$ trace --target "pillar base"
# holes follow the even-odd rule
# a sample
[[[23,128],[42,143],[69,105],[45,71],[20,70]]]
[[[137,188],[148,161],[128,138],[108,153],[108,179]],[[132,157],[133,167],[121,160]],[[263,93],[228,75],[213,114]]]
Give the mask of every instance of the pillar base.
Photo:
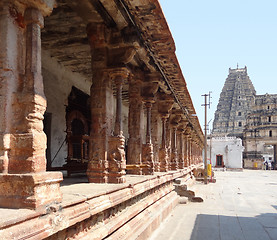
[[[7,208],[25,208],[36,209],[52,203],[57,203],[62,201],[62,195],[60,191],[60,183],[63,179],[61,172],[41,172],[39,173],[17,174],[0,174],[0,207]]]
[[[129,138],[128,141],[128,148],[127,157],[128,161],[127,164],[134,165],[140,165],[141,163],[141,154],[142,148],[141,139],[139,138]],[[140,175],[142,175],[142,170],[139,168],[135,168],[137,169],[127,169],[127,174]]]
[[[181,155],[179,155],[178,168],[179,169],[184,169],[185,168],[185,164],[183,158],[183,156]]]
[[[106,170],[102,170],[102,172],[100,168],[94,169],[90,168],[92,169],[88,169],[86,173],[88,178],[88,181],[91,183],[107,183],[108,181],[108,176],[107,178],[108,172]]]
[[[171,154],[170,171],[171,170],[177,170],[178,168],[178,164],[177,153],[173,151]]]
[[[143,168],[142,170],[142,174],[145,175],[153,175],[154,173],[154,162],[153,149],[153,145],[149,143],[145,144],[143,144],[142,149],[142,164],[146,164],[150,166],[147,168]]]
[[[126,175],[125,177],[126,173],[124,169],[122,172],[118,172],[112,173],[114,172],[109,172],[108,183],[113,183],[118,184],[127,182],[126,181]]]
[[[168,167],[168,158],[167,149],[165,148],[161,148],[159,151],[160,168],[160,172],[167,172],[169,170]]]
[[[142,175],[142,171],[139,167],[138,169],[128,169],[126,170],[127,174],[138,175]]]

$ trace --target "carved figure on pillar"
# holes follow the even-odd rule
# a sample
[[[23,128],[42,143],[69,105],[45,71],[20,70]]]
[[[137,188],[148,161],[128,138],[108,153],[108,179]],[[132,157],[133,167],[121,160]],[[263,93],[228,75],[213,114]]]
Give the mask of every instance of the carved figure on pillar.
[[[125,152],[124,148],[125,138],[122,131],[122,86],[123,82],[128,80],[129,74],[129,70],[126,68],[116,68],[110,70],[110,76],[116,87],[116,115],[113,136],[111,136],[109,141],[108,162],[108,183],[124,183],[126,180],[125,176],[126,174],[126,163]]]
[[[162,122],[162,139],[161,146],[159,151],[160,171],[163,172],[167,172],[169,169],[169,163],[167,146],[166,135],[166,124],[168,120],[169,116],[169,111],[172,109],[174,101],[172,97],[164,93],[159,93],[158,98],[159,99],[158,106],[158,110],[161,116]]]
[[[1,32],[2,28],[0,28],[0,35],[6,36],[6,39],[13,39],[14,35],[18,37],[17,41],[26,43],[26,52],[25,59],[19,63],[13,62],[13,70],[17,69],[18,73],[17,77],[11,75],[10,84],[17,87],[12,91],[5,94],[14,96],[10,114],[12,121],[9,138],[9,158],[4,170],[0,177],[0,207],[21,208],[19,207],[36,208],[55,202],[60,202],[62,197],[58,184],[62,181],[62,174],[59,172],[46,172],[46,160],[45,156],[46,144],[46,136],[43,131],[43,117],[46,107],[46,101],[43,89],[43,82],[41,72],[41,37],[40,33],[43,26],[43,16],[41,11],[35,7],[35,2],[30,8],[26,2],[26,8],[24,12],[24,22],[20,24],[14,20],[13,25],[8,31]],[[23,51],[20,44],[14,44],[14,51],[19,58]],[[51,13],[53,1],[49,1],[45,6],[47,14]],[[19,34],[18,28],[23,28],[26,27],[25,40],[23,35]],[[25,71],[19,72],[23,69],[22,62],[25,63]],[[12,10],[16,12],[16,7]],[[8,12],[3,14],[9,14]]]

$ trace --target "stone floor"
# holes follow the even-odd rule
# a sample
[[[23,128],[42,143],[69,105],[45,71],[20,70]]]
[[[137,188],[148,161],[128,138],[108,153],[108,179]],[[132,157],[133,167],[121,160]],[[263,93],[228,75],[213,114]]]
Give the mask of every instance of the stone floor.
[[[152,235],[151,240],[230,240],[234,239],[241,240],[277,240],[277,171],[245,170],[242,172],[215,172],[216,176],[217,182],[206,185],[199,183],[195,184],[196,195],[200,196],[204,199],[204,203],[197,203],[179,204],[172,213]]]

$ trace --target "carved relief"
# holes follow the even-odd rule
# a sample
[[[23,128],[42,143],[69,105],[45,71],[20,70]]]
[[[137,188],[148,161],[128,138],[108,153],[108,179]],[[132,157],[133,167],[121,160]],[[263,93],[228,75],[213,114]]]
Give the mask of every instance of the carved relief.
[[[125,171],[126,167],[126,163],[124,146],[125,140],[124,136],[111,136],[109,142],[109,149],[110,149],[108,153],[108,182],[111,183],[123,183],[126,181],[125,177],[126,173]]]
[[[142,153],[143,158],[142,159],[142,163],[147,165],[147,168],[143,168],[142,173],[145,175],[150,175],[154,173],[154,169],[153,146],[152,144],[146,143],[147,144],[143,144]]]

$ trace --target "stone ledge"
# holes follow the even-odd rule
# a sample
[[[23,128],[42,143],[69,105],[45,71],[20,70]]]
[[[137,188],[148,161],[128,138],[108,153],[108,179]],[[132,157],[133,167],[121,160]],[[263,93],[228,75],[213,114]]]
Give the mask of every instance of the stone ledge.
[[[145,209],[152,204],[172,191],[171,187],[166,187],[167,183],[172,185],[174,179],[178,178],[190,173],[196,166],[191,167],[181,170],[164,173],[156,173],[150,176],[143,176],[127,175],[127,183],[123,184],[95,184],[89,183],[73,184],[70,186],[65,186],[61,187],[61,191],[64,197],[61,204],[51,205],[43,211],[38,211],[23,209],[0,209],[1,215],[6,217],[0,220],[0,234],[3,239],[16,239],[45,238],[62,231],[68,230],[71,226],[85,222],[90,219],[99,218],[101,223],[101,218],[106,214],[116,208],[121,211],[125,209],[127,202],[138,201],[141,211]],[[126,223],[131,218],[139,212],[134,206],[128,208],[130,212],[119,224],[115,224],[115,229]],[[137,200],[144,195],[145,200],[149,196],[147,204],[143,205],[144,200]]]

